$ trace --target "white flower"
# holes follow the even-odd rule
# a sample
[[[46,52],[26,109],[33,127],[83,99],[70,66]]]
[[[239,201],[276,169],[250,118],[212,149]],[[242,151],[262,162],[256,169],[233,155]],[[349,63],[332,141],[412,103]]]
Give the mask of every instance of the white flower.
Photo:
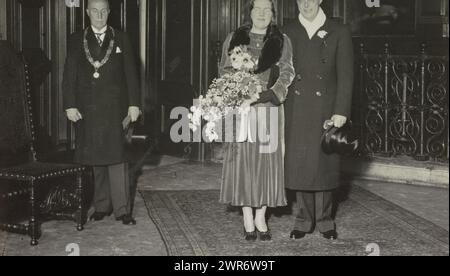
[[[259,93],[256,94],[252,94],[250,97],[250,99],[251,103],[256,102],[258,99],[259,101],[260,95]]]
[[[208,139],[212,142],[218,139],[219,137],[215,130],[215,124],[213,123],[209,123],[206,125],[205,132],[205,133]]]
[[[196,132],[198,128],[196,127],[198,126],[192,123],[189,123],[189,126],[192,131]]]
[[[232,55],[240,55],[243,51],[243,49],[240,49],[242,48],[238,46],[236,47],[232,50]]]
[[[244,100],[242,104],[239,108],[238,110],[240,114],[247,114],[249,113],[251,108],[251,104],[254,102],[250,100]]]
[[[234,49],[230,51],[230,57],[231,65],[235,70],[239,71],[248,72],[254,68],[257,61],[256,61],[252,59],[252,55],[248,52],[248,48],[245,46],[239,46],[234,48]],[[239,82],[240,75],[238,74],[233,78],[238,82]]]
[[[320,30],[317,35],[322,39],[324,39],[324,38],[328,33],[328,32],[324,30]]]
[[[243,63],[244,67],[244,68],[249,70],[254,68],[255,66],[255,65],[253,61],[249,59],[250,60],[245,59]]]
[[[237,70],[240,70],[241,69],[243,65],[243,61],[242,58],[238,57],[237,57],[233,60],[232,61],[232,67]]]

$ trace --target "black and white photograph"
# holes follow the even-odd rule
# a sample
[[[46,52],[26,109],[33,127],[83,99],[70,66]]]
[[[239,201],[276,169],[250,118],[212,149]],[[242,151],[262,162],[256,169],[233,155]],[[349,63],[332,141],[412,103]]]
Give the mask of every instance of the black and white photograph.
[[[210,273],[228,271],[278,271],[287,258],[292,266],[303,256],[449,256],[449,0],[0,0],[0,256],[134,256],[165,257],[155,264],[164,271]]]

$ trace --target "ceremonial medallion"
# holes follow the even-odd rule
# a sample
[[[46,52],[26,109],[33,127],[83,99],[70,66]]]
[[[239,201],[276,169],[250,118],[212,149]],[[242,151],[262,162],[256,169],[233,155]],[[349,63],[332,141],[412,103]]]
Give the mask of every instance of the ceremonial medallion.
[[[94,67],[95,72],[92,76],[96,79],[100,78],[100,73],[97,71],[106,64],[109,60],[111,56],[112,52],[114,48],[115,40],[114,42],[115,34],[114,29],[110,27],[111,28],[109,28],[112,34],[112,37],[110,41],[108,49],[105,56],[102,61],[94,61],[94,60],[89,50],[88,45],[87,37],[88,31],[89,28],[86,28],[84,33],[84,37],[83,44],[86,57],[91,65]]]

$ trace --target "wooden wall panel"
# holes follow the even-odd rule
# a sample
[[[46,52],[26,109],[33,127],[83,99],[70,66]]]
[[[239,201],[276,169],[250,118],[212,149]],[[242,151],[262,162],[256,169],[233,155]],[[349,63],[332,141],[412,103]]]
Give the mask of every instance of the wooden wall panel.
[[[0,0],[0,40],[6,40],[7,38],[7,15],[6,0]]]
[[[32,75],[32,90],[31,94],[33,102],[33,115],[38,139],[37,144],[38,151],[46,151],[56,139],[55,138],[53,125],[54,113],[53,101],[51,93],[51,84],[52,78],[51,73],[52,47],[51,43],[53,35],[51,28],[51,12],[52,0],[46,0],[34,1],[6,0],[7,20],[7,34],[9,42],[13,45],[17,52],[23,53],[30,66]]]
[[[63,95],[62,84],[64,65],[67,52],[67,39],[71,32],[75,31],[75,26],[72,26],[72,30],[68,29],[69,24],[74,18],[72,13],[76,11],[76,8],[68,9],[63,1],[56,1],[51,9],[52,15],[51,29],[53,34],[51,55],[52,59],[52,82],[51,89],[53,112],[51,115],[53,119],[54,138],[54,146],[67,146],[67,142],[71,140],[71,136],[73,133],[67,131],[68,129],[68,122],[65,116],[65,112],[63,109]]]

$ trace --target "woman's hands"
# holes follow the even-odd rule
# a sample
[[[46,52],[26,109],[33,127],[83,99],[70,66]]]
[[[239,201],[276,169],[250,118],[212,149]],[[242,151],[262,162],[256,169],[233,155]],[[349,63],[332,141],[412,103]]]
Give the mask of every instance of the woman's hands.
[[[277,106],[281,104],[274,92],[270,89],[263,91],[258,95],[260,96],[258,100],[254,103],[251,105],[253,105],[270,102],[275,105]]]

